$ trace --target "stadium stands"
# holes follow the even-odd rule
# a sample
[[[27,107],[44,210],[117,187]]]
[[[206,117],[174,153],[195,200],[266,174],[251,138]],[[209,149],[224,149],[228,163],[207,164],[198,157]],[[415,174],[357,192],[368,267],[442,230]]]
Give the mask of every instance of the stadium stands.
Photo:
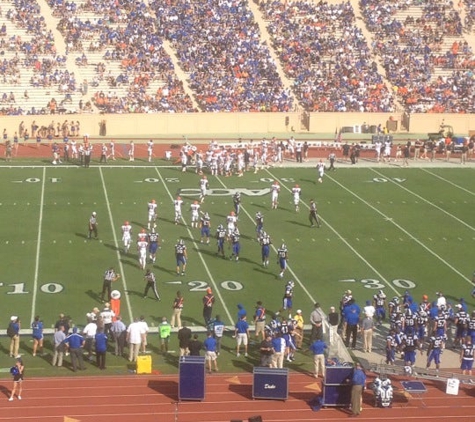
[[[410,113],[475,112],[475,89],[473,44],[475,7],[472,1],[460,0],[457,4],[443,0],[333,0],[328,2],[261,0],[256,9],[243,0],[170,1],[81,0],[0,0],[0,114],[9,115],[85,113],[188,113],[201,111],[212,112],[280,112],[293,111],[300,107],[310,112],[395,112],[400,104]],[[264,22],[269,34],[261,34],[258,22]]]

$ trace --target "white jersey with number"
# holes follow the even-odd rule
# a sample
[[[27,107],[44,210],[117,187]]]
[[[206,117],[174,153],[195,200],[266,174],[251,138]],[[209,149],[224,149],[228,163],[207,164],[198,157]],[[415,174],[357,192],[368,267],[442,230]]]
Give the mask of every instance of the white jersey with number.
[[[138,251],[140,256],[142,257],[146,256],[147,252],[148,242],[144,240],[140,241],[137,244]]]
[[[148,205],[148,212],[149,220],[153,219],[156,215],[157,204],[155,203],[149,202]]]
[[[206,193],[208,186],[208,180],[203,178],[203,179],[200,180],[200,190],[202,194],[206,194]]]
[[[132,228],[130,224],[125,224],[121,226],[122,232],[122,240],[125,242],[130,241],[132,232]]]
[[[271,196],[273,201],[277,200],[280,190],[280,185],[277,183],[273,183],[271,186]]]
[[[300,201],[300,198],[301,188],[297,187],[295,187],[292,189],[293,201],[294,199],[294,204],[298,205]]]
[[[317,171],[319,175],[319,177],[323,177],[325,168],[325,164],[322,162],[318,162],[316,168],[317,166]]]
[[[190,209],[191,207],[191,218],[193,222],[195,222],[199,221],[199,216],[200,204],[191,204]]]

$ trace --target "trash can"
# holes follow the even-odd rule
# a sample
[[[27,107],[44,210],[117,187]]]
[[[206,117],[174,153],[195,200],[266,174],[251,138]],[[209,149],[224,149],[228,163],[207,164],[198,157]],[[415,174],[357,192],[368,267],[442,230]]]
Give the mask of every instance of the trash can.
[[[201,356],[181,356],[179,362],[179,387],[178,400],[191,400],[202,401],[205,397],[205,358]]]
[[[255,367],[253,371],[253,384],[252,397],[260,399],[287,400],[288,396],[288,381],[289,375],[288,368],[277,368]]]

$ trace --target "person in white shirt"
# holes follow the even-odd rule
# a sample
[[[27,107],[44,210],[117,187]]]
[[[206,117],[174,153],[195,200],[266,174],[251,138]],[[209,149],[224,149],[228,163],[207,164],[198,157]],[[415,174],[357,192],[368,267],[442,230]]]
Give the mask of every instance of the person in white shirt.
[[[128,154],[129,158],[129,161],[134,161],[135,153],[135,146],[133,141],[130,141]]]
[[[301,188],[298,186],[300,185],[295,185],[294,189],[293,187],[292,190],[293,200],[295,208],[295,211],[298,212],[300,211],[299,204],[300,204],[300,200]]]
[[[200,203],[203,203],[206,195],[207,195],[207,190],[209,186],[209,184],[206,175],[203,175],[201,179],[200,180],[199,187],[200,185]]]
[[[147,259],[147,254],[148,242],[145,240],[141,240],[137,242],[137,245],[139,260],[140,269],[145,270],[146,263]]]
[[[371,318],[371,320],[374,316],[376,311],[375,308],[370,300],[366,300],[366,304],[363,310],[365,316]]]
[[[149,162],[153,161],[152,160],[153,154],[153,141],[150,139],[147,143],[148,161]]]
[[[200,203],[199,205],[198,201],[194,201],[190,206],[191,212],[191,227],[194,228],[198,228],[199,223],[200,219],[199,213],[200,207]]]
[[[88,318],[88,323],[84,328],[82,334],[84,335],[85,339],[85,343],[84,348],[87,352],[87,359],[89,360],[93,360],[93,352],[94,340],[97,330],[97,326],[96,322],[91,319]]]
[[[237,218],[234,211],[230,211],[232,212],[227,216],[226,222],[227,220],[227,233],[228,237],[230,237],[236,228]]]
[[[136,362],[137,358],[143,339],[145,335],[145,331],[142,324],[139,322],[139,318],[135,318],[133,323],[131,323],[127,329],[127,334],[126,339],[129,346],[129,362]]]
[[[182,217],[182,213],[181,209],[183,202],[183,201],[179,195],[174,202],[175,220],[175,225],[179,224],[180,221]]]
[[[322,159],[320,159],[320,160],[317,164],[316,169],[317,167],[318,177],[318,182],[321,183],[323,182],[323,178],[325,169],[325,165]]]
[[[105,303],[104,308],[100,313],[100,315],[102,318],[104,326],[104,334],[109,335],[110,329],[112,325],[115,315],[114,311],[112,311],[110,303]]]
[[[131,243],[132,228],[129,222],[125,221],[121,228],[122,232],[122,239],[124,246],[124,253],[128,253]]]
[[[147,206],[148,210],[148,230],[150,230],[152,226],[155,222],[157,217],[157,204],[156,202],[153,198],[148,204]]]
[[[147,353],[146,349],[147,343],[147,336],[149,331],[149,327],[146,321],[144,316],[140,316],[138,323],[140,326],[143,332],[141,344],[141,349],[140,349],[142,353]]]
[[[280,185],[278,181],[275,181],[271,186],[271,195],[272,209],[277,209],[278,203],[278,198],[280,190]]]

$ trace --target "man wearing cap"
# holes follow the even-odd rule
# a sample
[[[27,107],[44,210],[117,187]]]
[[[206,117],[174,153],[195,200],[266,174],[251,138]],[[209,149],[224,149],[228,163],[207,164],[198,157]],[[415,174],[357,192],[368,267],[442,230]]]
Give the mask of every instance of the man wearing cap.
[[[205,322],[205,326],[208,327],[210,321],[212,316],[212,312],[213,306],[215,302],[215,298],[212,292],[212,288],[207,288],[206,294],[203,298],[202,300],[203,306],[203,317]]]
[[[8,330],[8,334],[10,338],[10,357],[19,357],[20,333],[21,324],[18,316],[11,316]]]
[[[361,413],[362,407],[362,397],[366,382],[366,375],[363,370],[360,363],[356,362],[351,381],[352,388],[351,389],[351,409],[352,413],[351,416],[356,417]]]
[[[248,357],[248,347],[249,329],[249,325],[246,320],[245,314],[235,325],[235,335],[237,344],[236,351],[236,356],[240,357],[240,348],[241,344],[244,345],[245,356]]]
[[[254,315],[255,331],[255,336],[257,339],[261,333],[262,339],[263,340],[265,340],[265,325],[266,321],[265,308],[262,303],[262,301],[257,301],[256,305],[256,310]]]
[[[111,309],[111,307],[110,303],[105,303],[104,308],[101,312],[100,315],[102,318],[104,326],[104,332],[107,336],[109,334],[115,314]]]
[[[84,347],[85,341],[83,337],[78,333],[78,328],[74,326],[72,334],[71,334],[65,338],[64,342],[68,348],[71,355],[71,360],[74,372],[77,372],[78,366],[82,370],[86,369],[84,365],[82,349]]]
[[[304,321],[302,313],[302,310],[298,309],[295,316],[294,317],[295,322],[294,326],[295,344],[297,348],[297,349],[301,349],[304,337]]]

